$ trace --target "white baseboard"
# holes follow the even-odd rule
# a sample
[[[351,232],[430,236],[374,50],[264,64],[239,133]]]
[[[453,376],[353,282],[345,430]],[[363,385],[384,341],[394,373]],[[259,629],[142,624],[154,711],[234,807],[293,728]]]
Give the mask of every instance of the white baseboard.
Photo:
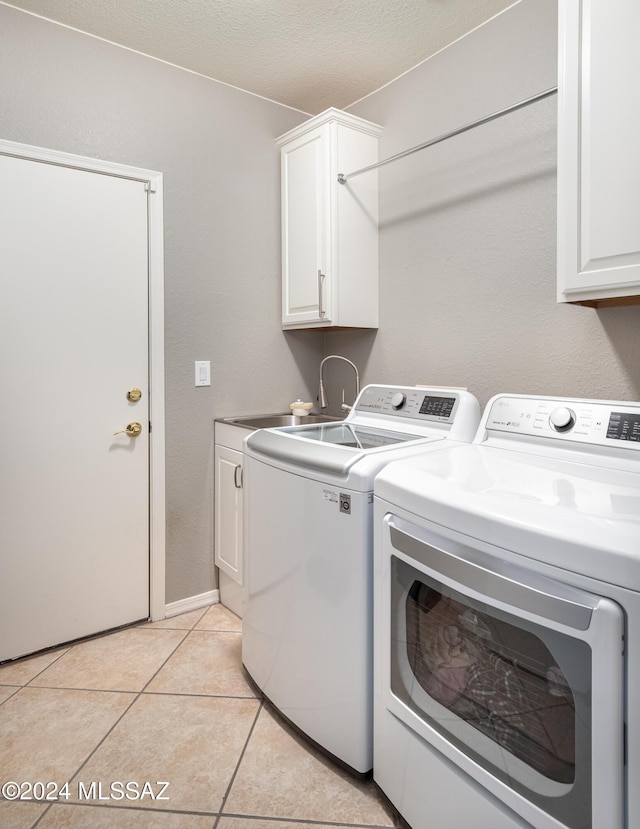
[[[220,603],[220,594],[218,588],[204,593],[189,597],[165,605],[165,618],[168,618],[215,604]]]

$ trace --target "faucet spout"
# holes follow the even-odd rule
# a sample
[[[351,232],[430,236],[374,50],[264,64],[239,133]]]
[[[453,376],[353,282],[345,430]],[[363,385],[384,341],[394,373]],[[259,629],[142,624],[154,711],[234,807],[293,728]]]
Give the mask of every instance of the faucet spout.
[[[341,360],[349,364],[354,371],[355,377],[355,389],[356,391],[354,401],[358,397],[360,390],[359,372],[356,366],[351,360],[339,355],[329,355],[321,361],[319,375],[319,389],[318,396],[320,408],[326,408],[328,404],[324,383],[323,374],[324,365],[328,360],[335,359]],[[349,410],[353,407],[343,402],[340,407],[345,411]]]

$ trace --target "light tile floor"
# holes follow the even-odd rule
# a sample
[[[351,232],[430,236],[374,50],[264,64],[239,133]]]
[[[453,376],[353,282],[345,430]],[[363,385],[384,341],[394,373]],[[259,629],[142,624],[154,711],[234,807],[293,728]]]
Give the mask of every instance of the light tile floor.
[[[311,829],[351,827],[393,827],[392,812],[371,781],[360,781],[345,773],[307,744],[266,707],[246,680],[241,667],[241,620],[220,604],[160,622],[136,626],[0,667],[0,782],[69,784],[64,797],[54,802],[7,801],[0,798],[0,828],[5,829],[277,829]],[[166,780],[165,800],[154,799]],[[128,791],[121,785],[135,783]]]

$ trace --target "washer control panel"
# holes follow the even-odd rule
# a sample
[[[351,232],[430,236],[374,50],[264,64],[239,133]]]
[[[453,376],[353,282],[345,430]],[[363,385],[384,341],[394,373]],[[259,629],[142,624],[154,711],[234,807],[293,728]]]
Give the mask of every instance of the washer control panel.
[[[355,409],[360,412],[376,413],[388,416],[400,417],[449,423],[453,422],[460,396],[457,390],[421,388],[416,387],[378,386],[368,386],[363,389],[357,402]]]
[[[485,429],[517,434],[569,440],[602,445],[612,445],[612,440],[631,449],[640,449],[640,403],[632,403],[569,399],[508,396],[497,396],[493,400],[485,418]]]

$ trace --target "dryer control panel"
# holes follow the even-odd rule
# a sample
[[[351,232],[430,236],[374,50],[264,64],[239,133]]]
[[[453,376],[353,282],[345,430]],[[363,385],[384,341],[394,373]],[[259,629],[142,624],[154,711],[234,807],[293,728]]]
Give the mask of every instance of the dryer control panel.
[[[554,439],[567,440],[606,446],[619,445],[627,448],[640,450],[640,403],[631,403],[582,399],[545,398],[530,396],[516,396],[498,395],[489,402],[482,424],[486,430]]]

